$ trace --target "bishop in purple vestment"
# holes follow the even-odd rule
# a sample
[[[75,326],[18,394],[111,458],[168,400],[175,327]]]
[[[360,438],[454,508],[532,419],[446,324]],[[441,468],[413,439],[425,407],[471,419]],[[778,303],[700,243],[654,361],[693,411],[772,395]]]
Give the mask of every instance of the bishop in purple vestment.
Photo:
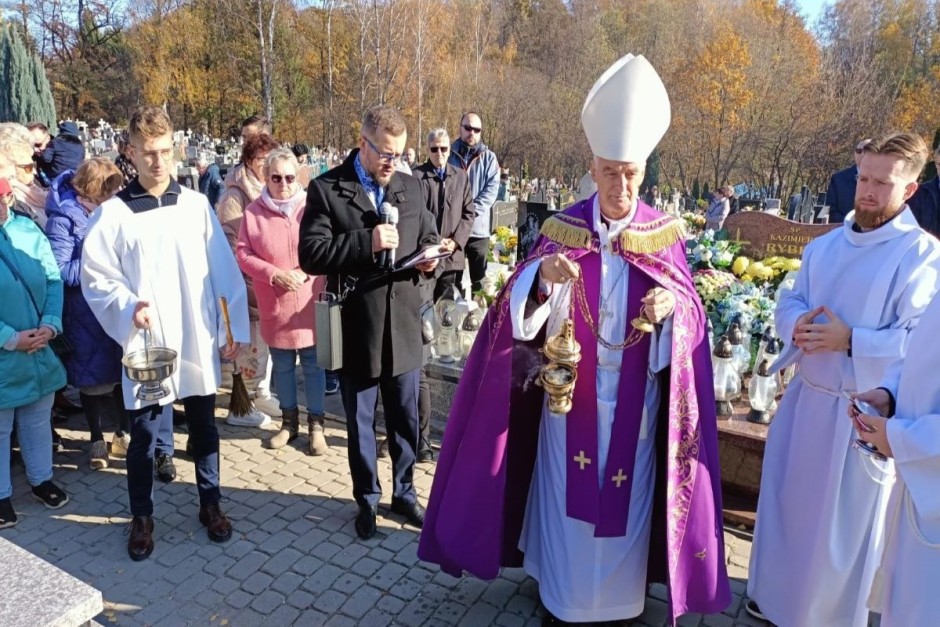
[[[715,407],[704,313],[686,265],[681,223],[637,200],[647,158],[669,125],[669,102],[660,78],[644,58],[627,55],[608,70],[591,90],[581,116],[594,156],[590,169],[599,193],[548,219],[536,244],[491,307],[466,366],[453,403],[419,548],[419,557],[457,576],[464,572],[493,579],[501,566],[521,566],[539,582],[540,596],[552,620],[576,622],[610,621],[642,614],[648,581],[668,583],[673,620],[685,612],[719,612],[731,601],[724,561]],[[534,383],[544,359],[538,349],[571,316],[582,352],[570,413],[552,414],[546,403],[546,393]],[[652,333],[639,332],[629,322],[642,314],[657,325]]]

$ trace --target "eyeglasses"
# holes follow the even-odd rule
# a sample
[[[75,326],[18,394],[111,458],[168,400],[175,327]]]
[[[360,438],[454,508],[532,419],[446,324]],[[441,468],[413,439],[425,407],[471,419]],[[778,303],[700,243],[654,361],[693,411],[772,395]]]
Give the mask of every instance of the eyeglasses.
[[[449,147],[445,146],[433,146],[428,148],[431,153],[440,153],[445,154],[449,151]]]
[[[461,126],[465,131],[478,134],[482,132],[482,127],[475,127],[465,124]]]
[[[159,150],[147,151],[143,151],[136,147],[131,146],[138,155],[149,162],[164,161],[171,159],[173,155],[173,149],[171,148]]]
[[[296,175],[291,174],[285,175],[275,174],[271,174],[270,178],[273,183],[278,184],[282,183],[282,180],[288,184],[293,184],[296,179]]]
[[[400,153],[384,153],[380,152],[375,144],[364,135],[362,135],[363,138],[369,146],[376,154],[381,162],[386,163],[398,163],[403,155]]]

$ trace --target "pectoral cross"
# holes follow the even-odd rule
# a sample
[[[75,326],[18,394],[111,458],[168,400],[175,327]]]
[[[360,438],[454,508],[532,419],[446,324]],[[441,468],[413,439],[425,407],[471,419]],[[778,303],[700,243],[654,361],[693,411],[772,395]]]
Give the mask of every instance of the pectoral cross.
[[[590,464],[592,460],[586,457],[584,450],[580,451],[578,456],[573,457],[573,461],[574,461],[580,465],[580,470],[584,470],[586,465]]]
[[[618,474],[612,477],[611,480],[615,483],[617,488],[621,487],[621,483],[627,479],[627,475],[623,474],[623,468],[618,469]]]

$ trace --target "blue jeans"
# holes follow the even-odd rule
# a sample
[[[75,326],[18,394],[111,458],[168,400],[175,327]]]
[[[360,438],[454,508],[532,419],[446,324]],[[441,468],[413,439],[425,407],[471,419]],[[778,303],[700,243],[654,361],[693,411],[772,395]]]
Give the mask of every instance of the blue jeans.
[[[324,370],[317,365],[316,346],[299,349],[281,349],[273,347],[269,347],[272,363],[272,380],[277,393],[281,410],[292,410],[298,407],[297,392],[296,363],[298,352],[300,357],[301,367],[304,377],[304,386],[308,413],[314,415],[322,415],[324,411],[325,385],[326,381]]]
[[[50,417],[55,394],[50,394],[33,403],[16,408],[0,409],[0,499],[8,498],[12,495],[11,470],[11,434],[15,422],[21,454],[26,470],[27,481],[34,487],[52,479],[53,474],[52,455],[52,432],[50,426]]]

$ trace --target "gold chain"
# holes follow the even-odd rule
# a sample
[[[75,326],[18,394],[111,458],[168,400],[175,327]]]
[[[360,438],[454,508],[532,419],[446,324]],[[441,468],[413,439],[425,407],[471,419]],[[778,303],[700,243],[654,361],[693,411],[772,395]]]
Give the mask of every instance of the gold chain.
[[[574,287],[573,292],[569,306],[569,314],[573,319],[574,307],[573,302],[577,299],[577,304],[585,321],[596,339],[601,345],[608,349],[617,351],[629,348],[639,343],[645,334],[629,325],[630,332],[622,343],[615,344],[602,337],[591,315],[587,300],[585,289],[583,282],[583,276],[574,281]]]

